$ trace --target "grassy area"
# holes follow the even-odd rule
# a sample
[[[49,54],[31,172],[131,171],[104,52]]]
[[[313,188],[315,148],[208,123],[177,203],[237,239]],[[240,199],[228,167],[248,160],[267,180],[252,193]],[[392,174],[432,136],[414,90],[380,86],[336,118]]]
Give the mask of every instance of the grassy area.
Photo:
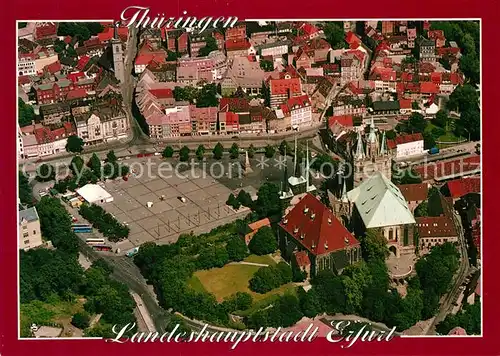
[[[76,312],[83,311],[84,302],[79,300],[74,302],[70,302],[57,300],[49,304],[41,301],[34,301],[29,303],[21,304],[20,309],[20,318],[21,336],[26,337],[26,332],[29,331],[30,326],[34,323],[38,325],[56,325],[64,328],[62,336],[71,336],[66,334],[69,330],[72,317]]]
[[[276,265],[276,261],[269,255],[257,256],[259,255],[251,255],[244,259],[245,262],[257,263],[262,264],[272,265]]]
[[[284,285],[269,292],[265,294],[259,294],[251,292],[249,293],[253,296],[256,294],[262,297],[258,300],[254,299],[254,302],[250,308],[246,310],[242,311],[237,311],[233,313],[243,317],[251,314],[256,311],[265,307],[271,304],[278,299],[279,295],[283,295],[288,294],[297,295],[297,288],[293,283],[289,283]]]
[[[246,292],[252,295],[255,304],[273,295],[283,294],[287,291],[294,288],[293,284],[284,285],[269,292],[264,294],[255,293],[249,289],[249,281],[257,270],[263,267],[249,265],[235,264],[231,264],[220,268],[216,268],[208,270],[203,270],[195,272],[188,284],[196,290],[200,290],[200,285],[208,292],[214,295],[218,301],[222,301],[226,298],[238,292]]]
[[[206,292],[206,290],[205,288],[199,279],[196,275],[193,275],[188,281],[188,286],[197,292]]]
[[[446,134],[439,137],[437,141],[448,142],[457,142],[465,140],[463,139],[465,138],[455,136],[452,132],[447,132]]]

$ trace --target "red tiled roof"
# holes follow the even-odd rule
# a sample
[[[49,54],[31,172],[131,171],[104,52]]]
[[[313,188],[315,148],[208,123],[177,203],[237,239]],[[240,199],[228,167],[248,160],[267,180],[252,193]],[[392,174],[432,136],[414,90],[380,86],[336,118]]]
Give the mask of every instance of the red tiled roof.
[[[467,177],[463,178],[447,181],[447,186],[451,196],[453,199],[459,198],[469,193],[479,193],[481,190],[481,181],[480,177]]]
[[[79,70],[83,70],[87,64],[89,62],[90,58],[89,56],[82,56],[79,60],[76,66],[77,69]]]
[[[355,34],[351,31],[350,31],[346,33],[345,37],[345,41],[349,44],[355,44],[355,43],[359,45],[361,43],[361,39]]]
[[[444,162],[434,162],[424,165],[415,168],[415,171],[425,180],[443,177],[448,176],[455,174],[473,171],[479,169],[480,169],[480,156],[475,155],[469,157],[457,159],[452,161]]]
[[[412,107],[412,101],[409,99],[399,99],[400,109],[411,109]]]
[[[299,267],[306,267],[310,265],[311,264],[310,260],[306,251],[296,251],[294,254],[296,262]]]
[[[251,45],[249,41],[245,38],[243,39],[239,39],[227,40],[225,43],[225,47],[227,51],[233,51],[249,49]]]
[[[148,91],[154,96],[159,99],[172,98],[173,98],[173,91],[170,89],[152,89]]]
[[[226,120],[226,126],[233,125],[231,126],[238,125],[239,125],[239,115],[235,113],[231,112],[227,112],[225,116]]]
[[[269,218],[266,218],[259,220],[248,225],[249,227],[252,231],[256,231],[265,226],[270,226],[270,222]]]
[[[282,109],[286,110],[286,112],[290,112],[295,109],[304,107],[311,106],[310,100],[308,95],[302,95],[300,96],[293,97],[289,99],[288,99],[286,103],[282,106]]]
[[[435,83],[429,82],[421,82],[420,85],[420,91],[421,93],[432,94],[437,93],[439,92],[439,88]]]
[[[67,79],[71,80],[74,84],[75,83],[81,78],[86,76],[85,75],[83,72],[72,72],[74,73],[70,73],[67,75]]]
[[[270,81],[271,95],[279,95],[286,94],[290,88],[291,93],[301,93],[301,82],[299,78],[291,78],[289,79],[271,79]]]
[[[428,191],[428,185],[425,183],[419,183],[415,184],[406,184],[397,186],[400,190],[406,201],[410,202],[413,201],[424,201],[427,199]]]
[[[328,126],[331,127],[337,122],[341,125],[345,127],[352,127],[353,125],[353,116],[351,115],[343,115],[341,116],[333,116],[329,118],[328,119]]]
[[[441,30],[432,30],[428,31],[428,38],[430,39],[434,39],[445,40],[444,32]]]
[[[86,90],[82,88],[78,88],[78,89],[71,90],[67,95],[66,98],[67,100],[83,98],[87,97],[87,92]]]
[[[60,61],[57,61],[48,65],[43,68],[44,71],[48,71],[50,74],[54,74],[60,71],[62,68]]]
[[[438,217],[416,217],[416,226],[419,231],[419,238],[432,237],[456,237],[457,233],[452,219],[448,217],[443,215]]]
[[[397,136],[396,138],[391,140],[387,140],[387,145],[389,149],[395,149],[397,145],[418,141],[423,140],[423,137],[421,133],[417,133],[413,134],[409,134]]]
[[[22,85],[23,84],[27,84],[31,82],[31,80],[29,76],[27,75],[23,76],[19,76],[18,79],[18,83]]]
[[[72,37],[68,35],[69,36],[67,36],[64,38],[64,42],[67,44],[71,43]]]
[[[359,242],[338,220],[328,208],[324,205],[315,197],[308,193],[298,202],[279,224],[287,233],[294,237],[295,240],[314,255],[320,255],[327,254],[333,251],[342,250],[348,247],[359,246]]]

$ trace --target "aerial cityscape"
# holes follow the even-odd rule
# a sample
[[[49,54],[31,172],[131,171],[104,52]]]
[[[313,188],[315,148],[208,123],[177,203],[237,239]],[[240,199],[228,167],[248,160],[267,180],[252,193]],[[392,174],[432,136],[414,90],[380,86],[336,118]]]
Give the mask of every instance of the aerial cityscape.
[[[126,333],[175,333],[272,330],[301,331],[312,325],[321,338],[334,329],[335,323],[344,322],[340,335],[371,331],[387,333],[394,328],[396,335],[482,335],[481,258],[481,156],[480,23],[476,21],[260,21],[201,29],[134,26],[110,22],[18,22],[17,38],[18,58],[18,209],[20,338],[115,337],[114,325]]]

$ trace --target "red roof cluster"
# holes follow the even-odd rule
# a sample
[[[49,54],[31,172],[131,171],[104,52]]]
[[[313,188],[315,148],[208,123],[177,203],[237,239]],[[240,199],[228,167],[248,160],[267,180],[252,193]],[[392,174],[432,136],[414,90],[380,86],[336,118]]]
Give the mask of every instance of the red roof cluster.
[[[38,144],[50,143],[55,141],[69,136],[75,133],[73,126],[69,123],[65,123],[63,127],[58,129],[52,130],[48,127],[44,127],[38,128],[34,130],[34,134]]]
[[[413,134],[409,134],[397,136],[395,139],[387,140],[387,144],[388,148],[392,150],[392,149],[396,148],[397,145],[423,140],[423,137],[421,133],[417,133]]]
[[[349,247],[359,246],[359,242],[339,221],[328,208],[315,197],[308,193],[298,202],[279,224],[286,232],[294,238],[297,242],[314,255],[323,255],[335,251],[342,250]]]
[[[87,91],[83,88],[79,88],[69,91],[66,97],[66,100],[79,99],[81,99],[87,97]]]
[[[89,62],[90,58],[89,56],[83,55],[78,61],[76,68],[81,71],[84,69],[88,62]]]
[[[399,99],[400,109],[411,109],[412,107],[412,101],[409,99]]]
[[[420,85],[420,92],[426,94],[435,94],[439,92],[439,88],[437,84],[432,82],[421,82]]]
[[[82,72],[72,72],[74,73],[70,73],[67,75],[67,79],[71,80],[74,84],[75,83],[81,78],[84,78],[85,76],[86,75]]]
[[[457,199],[469,193],[480,193],[481,189],[481,181],[480,177],[467,177],[453,180],[447,182],[447,186],[449,191],[452,198]]]
[[[49,72],[50,74],[54,74],[58,72],[62,69],[62,65],[61,65],[60,61],[56,61],[44,67],[43,70],[45,72]]]
[[[310,107],[311,105],[310,100],[308,95],[303,95],[294,97],[288,99],[286,103],[281,105],[281,109],[285,114],[289,113],[293,110],[303,108],[308,106]]]

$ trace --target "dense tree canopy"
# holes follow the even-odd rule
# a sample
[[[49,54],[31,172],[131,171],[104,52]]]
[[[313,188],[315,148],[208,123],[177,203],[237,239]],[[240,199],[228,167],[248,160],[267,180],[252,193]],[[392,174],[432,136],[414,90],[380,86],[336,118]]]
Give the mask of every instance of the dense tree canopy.
[[[219,141],[214,148],[212,152],[213,153],[213,157],[218,160],[222,158],[224,149],[221,143]]]
[[[65,147],[68,152],[80,153],[83,151],[84,141],[79,137],[75,135],[70,135],[72,136],[69,136]]]
[[[36,179],[40,182],[44,182],[51,181],[55,179],[56,172],[54,167],[52,165],[46,164],[45,163],[37,167],[37,172]]]
[[[248,255],[248,249],[246,245],[244,240],[239,236],[232,236],[228,241],[226,245],[226,248],[228,255],[229,260],[234,261],[240,261],[247,257]]]
[[[190,150],[187,146],[183,146],[180,150],[179,153],[179,157],[181,162],[186,162],[189,160]]]
[[[174,152],[174,150],[172,146],[166,146],[162,153],[162,156],[165,158],[171,158],[173,156]]]
[[[22,98],[18,98],[18,122],[20,127],[31,125],[35,117],[34,108],[30,105],[25,103]]]
[[[279,197],[279,191],[278,187],[274,184],[269,182],[265,182],[259,189],[257,195],[257,200],[254,207],[255,212],[262,218],[267,217],[274,217],[278,216],[281,218],[283,210],[283,205],[281,200]]]
[[[464,304],[463,309],[456,314],[448,314],[444,321],[443,321],[436,326],[436,330],[439,334],[443,335],[447,335],[453,328],[457,327],[461,327],[465,329],[468,335],[477,335],[481,334],[481,304],[478,296],[473,304],[471,305],[467,303]]]
[[[338,49],[346,47],[345,37],[345,33],[344,31],[342,22],[336,22],[328,21],[325,25],[323,30],[325,34],[326,40],[329,42],[333,49]]]
[[[260,228],[250,241],[249,245],[249,249],[253,254],[260,255],[265,255],[274,252],[278,247],[276,239],[271,227],[265,226]]]
[[[201,57],[208,56],[209,53],[218,49],[217,43],[215,38],[212,36],[207,36],[205,39],[205,43],[206,43],[204,47],[200,48],[198,56]]]
[[[26,176],[22,171],[18,171],[18,180],[19,184],[18,188],[19,198],[21,202],[21,204],[31,206],[33,203],[33,193],[32,188],[27,177]]]

